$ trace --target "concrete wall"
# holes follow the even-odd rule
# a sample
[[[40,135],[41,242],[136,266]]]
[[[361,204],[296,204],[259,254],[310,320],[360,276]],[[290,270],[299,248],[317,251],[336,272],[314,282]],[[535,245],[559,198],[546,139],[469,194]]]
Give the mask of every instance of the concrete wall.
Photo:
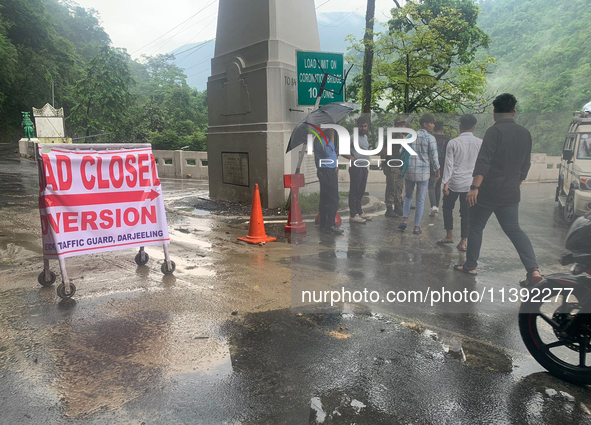
[[[19,153],[21,157],[32,159],[35,159],[36,144],[37,143],[32,140],[28,141],[30,140],[23,138],[19,140]]]
[[[65,143],[72,143],[72,138],[44,138],[40,139],[36,138],[29,140],[26,138],[21,138],[19,141],[19,156],[27,158],[34,159],[37,148],[37,143],[58,143],[56,144]]]
[[[531,167],[527,177],[526,181],[558,181],[558,171],[561,157],[548,156],[545,154],[532,154],[531,163]],[[385,182],[385,178],[383,171],[370,169],[368,179],[368,183],[381,183]],[[339,173],[339,182],[342,183],[349,182],[348,164],[343,167],[342,164]],[[378,162],[379,156],[372,156],[372,169]],[[339,161],[343,163],[348,162],[345,158],[339,158]]]
[[[165,178],[188,178],[208,180],[208,161],[206,152],[186,151],[178,151],[155,150],[153,152],[156,162],[159,176]]]
[[[159,176],[166,178],[187,178],[207,180],[209,175],[208,157],[207,152],[154,150],[153,153],[156,160]],[[526,181],[558,181],[558,171],[561,157],[542,154],[532,154],[532,164]],[[20,157],[35,158],[35,142],[22,139],[19,142]],[[367,183],[385,183],[385,177],[381,170],[370,169]],[[339,183],[349,183],[348,165],[342,165],[339,174]],[[377,164],[378,156],[372,156],[372,165]],[[343,158],[339,158],[343,164],[349,162]],[[282,178],[280,184],[283,185]]]
[[[199,158],[199,164],[203,161],[207,161],[207,152],[168,151],[154,151],[160,176],[165,177],[187,177],[187,174],[193,174],[188,178],[207,179],[208,167],[203,165],[190,167],[185,164],[187,158]],[[532,164],[526,181],[558,181],[558,170],[561,158],[557,156],[548,156],[545,154],[532,154]],[[385,179],[383,171],[371,169],[368,178],[368,183],[384,183]],[[347,160],[340,158],[340,160],[343,164],[339,172],[339,182],[344,183],[349,183],[349,177]],[[372,165],[377,164],[378,156],[372,156]],[[164,164],[164,157],[174,162],[171,164]]]
[[[527,181],[558,181],[558,171],[560,166],[561,158],[560,156],[548,156],[545,154],[532,154],[531,161],[531,167],[528,174]]]

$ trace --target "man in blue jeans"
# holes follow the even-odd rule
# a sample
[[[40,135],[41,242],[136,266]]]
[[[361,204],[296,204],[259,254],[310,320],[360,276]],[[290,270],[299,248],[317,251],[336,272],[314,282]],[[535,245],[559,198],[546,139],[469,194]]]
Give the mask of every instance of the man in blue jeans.
[[[434,130],[435,122],[433,115],[429,114],[425,114],[419,120],[421,128],[417,133],[417,139],[412,146],[418,155],[409,156],[405,174],[405,190],[406,192],[403,205],[403,216],[402,223],[397,227],[401,230],[406,230],[414,191],[416,184],[417,192],[413,234],[418,235],[422,233],[420,226],[423,212],[424,202],[428,187],[431,173],[431,170],[435,171],[436,180],[440,178],[440,168],[436,140],[430,133]]]
[[[531,133],[526,129],[514,122],[516,99],[512,94],[505,93],[498,96],[493,102],[495,124],[487,130],[474,168],[472,185],[466,198],[470,209],[470,216],[466,260],[465,264],[454,266],[455,270],[475,275],[482,242],[483,231],[491,214],[495,214],[503,230],[515,247],[526,270],[526,279],[520,283],[525,287],[533,286],[542,280],[531,241],[519,226],[518,215],[521,182],[526,179],[529,170],[532,145]]]

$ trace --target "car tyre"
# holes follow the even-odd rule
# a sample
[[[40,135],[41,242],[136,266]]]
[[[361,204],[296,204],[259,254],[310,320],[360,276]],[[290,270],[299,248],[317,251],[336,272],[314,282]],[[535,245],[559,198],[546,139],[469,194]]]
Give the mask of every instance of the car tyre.
[[[575,193],[572,189],[568,194],[563,211],[563,218],[565,223],[570,226],[575,220],[577,218],[575,214]]]

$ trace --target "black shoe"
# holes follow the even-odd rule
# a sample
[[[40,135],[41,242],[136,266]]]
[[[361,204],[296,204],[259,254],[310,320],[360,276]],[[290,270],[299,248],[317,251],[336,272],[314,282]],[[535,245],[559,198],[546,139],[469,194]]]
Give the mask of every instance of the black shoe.
[[[397,215],[396,215],[394,210],[391,205],[387,205],[387,209],[385,213],[385,214],[386,217],[390,217],[395,218],[399,216]]]
[[[321,232],[324,233],[330,234],[341,235],[345,232],[344,231],[334,226],[329,226],[331,227],[325,227],[321,229]]]
[[[403,216],[403,212],[402,209],[396,208],[394,208],[394,217],[398,218],[399,217]]]

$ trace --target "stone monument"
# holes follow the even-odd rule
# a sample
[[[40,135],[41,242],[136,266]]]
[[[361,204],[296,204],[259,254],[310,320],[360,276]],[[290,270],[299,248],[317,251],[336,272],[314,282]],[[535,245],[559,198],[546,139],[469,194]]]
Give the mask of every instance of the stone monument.
[[[293,126],[305,118],[311,108],[297,108],[296,50],[320,51],[320,46],[314,0],[219,0],[218,22],[214,57],[211,62],[211,75],[208,82],[209,127],[207,139],[210,196],[215,199],[223,199],[246,203],[251,201],[255,184],[259,184],[262,206],[268,208],[274,208],[283,204],[286,195],[282,175],[292,173],[292,163],[297,155],[286,155],[285,151]]]
[[[63,108],[56,109],[47,102],[41,109],[33,108],[33,114],[35,121],[35,126],[37,134],[37,139],[42,143],[72,143],[71,138],[66,138],[64,128],[64,113]]]
[[[34,158],[36,150],[36,143],[72,143],[72,139],[65,137],[64,124],[64,115],[63,108],[56,109],[48,103],[40,109],[33,108],[34,124],[30,119],[30,114],[27,112],[22,112],[23,116],[23,120],[22,124],[26,136],[19,140],[19,150],[20,156],[25,157]],[[36,132],[37,136],[35,139],[33,131]]]

